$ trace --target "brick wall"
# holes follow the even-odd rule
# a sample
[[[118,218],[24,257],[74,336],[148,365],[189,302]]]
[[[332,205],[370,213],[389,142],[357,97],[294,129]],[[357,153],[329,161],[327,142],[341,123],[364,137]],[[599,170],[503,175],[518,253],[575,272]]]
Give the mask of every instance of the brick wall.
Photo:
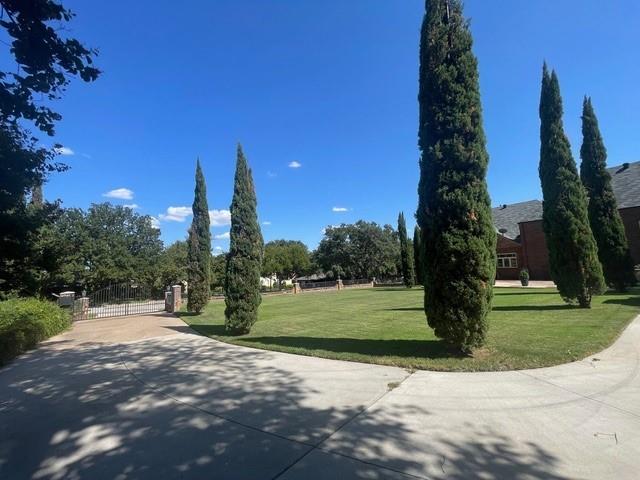
[[[551,280],[547,247],[542,225],[542,220],[536,220],[534,221],[519,223],[520,231],[520,236],[522,247],[523,264],[529,271],[531,280]]]
[[[498,234],[497,239],[497,253],[517,253],[518,265],[516,268],[497,268],[496,274],[496,278],[500,280],[517,279],[519,278],[519,273],[523,265],[522,250],[522,246],[517,242]]]
[[[532,280],[550,280],[550,275],[548,253],[541,220],[525,222],[520,223],[520,236],[522,247],[522,266],[528,268]],[[624,226],[634,264],[640,264],[640,206],[630,208],[620,209],[620,212]]]
[[[621,209],[619,211],[621,215],[630,249],[634,264],[640,264],[640,206],[636,207],[633,207]]]

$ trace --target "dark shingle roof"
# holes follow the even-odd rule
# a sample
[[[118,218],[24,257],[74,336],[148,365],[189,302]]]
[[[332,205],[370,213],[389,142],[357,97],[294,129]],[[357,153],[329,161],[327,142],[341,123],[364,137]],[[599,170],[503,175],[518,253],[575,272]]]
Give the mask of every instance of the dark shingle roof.
[[[640,161],[609,168],[608,170],[612,178],[612,185],[616,199],[618,204],[618,208],[624,208],[640,206]]]
[[[505,237],[516,240],[520,234],[518,223],[523,222],[542,219],[542,202],[538,200],[533,200],[507,205],[502,205],[492,209],[493,221],[497,231],[503,234]],[[503,228],[507,232],[500,232]]]
[[[504,236],[517,241],[520,234],[518,223],[542,219],[542,201],[536,200],[523,202],[500,206],[492,209],[493,222],[498,233],[502,229],[506,230]],[[640,206],[640,161],[607,168],[612,178],[612,185],[618,204],[618,208],[626,208]]]

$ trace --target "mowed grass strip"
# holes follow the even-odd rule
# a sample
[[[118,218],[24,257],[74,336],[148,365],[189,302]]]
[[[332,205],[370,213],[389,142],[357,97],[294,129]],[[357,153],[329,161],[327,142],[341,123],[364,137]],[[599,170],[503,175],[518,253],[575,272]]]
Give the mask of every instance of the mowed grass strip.
[[[496,288],[486,347],[469,356],[461,355],[436,337],[427,325],[423,309],[423,290],[419,288],[374,288],[306,293],[298,295],[264,296],[258,319],[250,334],[236,337],[227,335],[224,326],[224,301],[211,302],[201,315],[193,315],[183,312],[181,317],[200,333],[222,341],[257,348],[336,359],[391,365],[408,368],[448,371],[488,371],[531,368],[554,365],[584,358],[609,346],[633,318],[640,313],[640,290],[634,289],[624,294],[610,293],[594,298],[591,309],[581,309],[566,305],[554,289]]]

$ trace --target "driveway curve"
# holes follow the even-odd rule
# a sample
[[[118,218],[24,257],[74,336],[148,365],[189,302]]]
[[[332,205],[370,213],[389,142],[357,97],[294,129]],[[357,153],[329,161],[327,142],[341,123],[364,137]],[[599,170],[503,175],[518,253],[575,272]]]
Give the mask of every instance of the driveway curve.
[[[589,359],[555,367],[524,371],[475,373],[409,372],[398,368],[299,356],[224,344],[196,334],[178,319],[165,315],[149,315],[141,317],[87,321],[77,324],[72,331],[54,338],[0,371],[0,478],[23,479],[208,478],[233,479],[415,478],[492,479],[637,478],[640,465],[640,319],[636,318],[613,346]]]

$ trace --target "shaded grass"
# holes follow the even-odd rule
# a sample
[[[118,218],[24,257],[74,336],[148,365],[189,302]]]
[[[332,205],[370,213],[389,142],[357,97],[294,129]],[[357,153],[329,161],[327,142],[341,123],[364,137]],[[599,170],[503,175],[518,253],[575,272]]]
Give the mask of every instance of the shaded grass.
[[[421,288],[377,288],[318,292],[295,295],[264,297],[259,317],[250,334],[235,337],[228,335],[224,328],[224,301],[212,301],[201,315],[181,314],[182,318],[200,333],[226,342],[252,347],[337,359],[392,365],[408,368],[454,371],[504,370],[548,366],[580,359],[599,351],[611,344],[625,327],[640,311],[640,290],[636,289],[624,294],[610,293],[593,299],[592,309],[580,309],[565,304],[554,289],[495,288],[494,309],[490,315],[490,327],[486,346],[472,355],[462,355],[434,336],[426,321],[422,307],[423,293]]]

